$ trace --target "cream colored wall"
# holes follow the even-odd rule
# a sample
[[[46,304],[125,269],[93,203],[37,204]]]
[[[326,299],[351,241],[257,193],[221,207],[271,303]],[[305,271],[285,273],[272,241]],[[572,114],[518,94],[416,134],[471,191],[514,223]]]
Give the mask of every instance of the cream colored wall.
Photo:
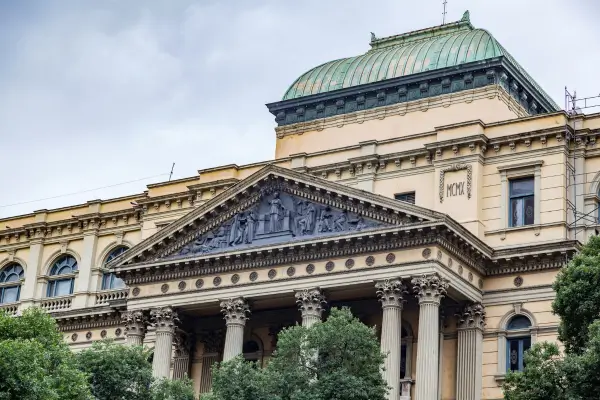
[[[517,105],[511,110],[510,100],[504,98],[502,91],[495,86],[487,86],[468,93],[453,94],[434,100],[419,101],[378,109],[329,118],[330,121],[319,121],[312,123],[305,123],[306,129],[299,126],[298,129],[302,134],[285,135],[277,140],[275,158],[277,159],[304,152],[309,153],[352,145],[368,140],[382,140],[403,137],[431,131],[440,126],[474,120],[481,120],[488,123],[517,118],[521,115],[516,111]],[[345,121],[360,121],[368,114],[376,115],[376,118],[365,120],[360,123],[348,123]],[[286,132],[294,128],[283,127],[277,131]],[[414,108],[414,112],[405,112],[410,108]],[[313,130],[307,129],[314,124]]]

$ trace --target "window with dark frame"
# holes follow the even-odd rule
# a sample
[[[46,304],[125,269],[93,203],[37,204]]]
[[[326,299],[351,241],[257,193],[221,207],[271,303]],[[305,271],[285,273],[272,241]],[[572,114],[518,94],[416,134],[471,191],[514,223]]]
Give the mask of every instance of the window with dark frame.
[[[107,272],[103,275],[102,282],[102,290],[121,289],[126,287],[125,283],[121,278],[117,277],[114,272]],[[128,250],[128,246],[119,246],[111,251],[106,258],[104,263],[105,265]]]
[[[507,362],[507,371],[523,371],[525,366],[524,357],[525,352],[529,350],[531,346],[531,335],[526,335],[521,337],[511,337],[507,338],[507,352],[506,356]],[[531,321],[526,316],[518,315],[513,317],[507,326],[507,331],[518,331],[527,329],[531,327]]]
[[[66,255],[59,258],[53,265],[49,275],[53,279],[49,281],[47,291],[47,297],[52,297],[63,296],[73,294],[74,286],[74,278],[72,275],[77,271],[78,267],[77,262],[73,256]],[[63,275],[69,276],[64,278],[55,278]]]
[[[509,215],[510,227],[514,227],[525,226],[534,224],[534,211],[535,207],[534,200],[534,178],[531,177],[510,180],[509,185]]]
[[[0,304],[10,303],[19,301],[21,285],[21,280],[24,276],[24,271],[20,264],[12,263],[0,270]]]
[[[415,204],[415,192],[408,192],[404,193],[396,194],[394,196],[395,200],[403,201],[411,204]]]

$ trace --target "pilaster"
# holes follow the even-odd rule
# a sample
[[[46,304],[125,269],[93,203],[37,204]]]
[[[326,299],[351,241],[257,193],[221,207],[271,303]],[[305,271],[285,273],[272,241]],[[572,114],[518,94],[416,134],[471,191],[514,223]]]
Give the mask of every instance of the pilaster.
[[[401,393],[401,385],[400,381],[401,377],[401,315],[403,307],[404,297],[407,292],[406,288],[399,277],[376,282],[375,286],[377,296],[382,305],[383,313],[382,319],[381,342],[381,352],[387,355],[384,364],[384,368],[383,375],[390,389],[387,395],[388,400],[399,400]]]
[[[412,279],[413,288],[418,299],[420,308],[419,313],[419,327],[417,355],[417,367],[415,396],[416,400],[436,400],[438,396],[439,366],[439,331],[440,315],[439,310],[442,298],[445,296],[448,286],[448,281],[437,274],[430,274]]]
[[[246,300],[241,297],[221,301],[220,307],[225,319],[227,328],[226,333],[225,344],[223,356],[223,362],[227,361],[235,357],[243,352],[243,347],[244,329],[250,310]]]
[[[315,288],[311,289],[307,289],[295,292],[296,303],[298,306],[302,316],[302,325],[306,327],[310,327],[321,320],[323,311],[326,304],[326,299],[319,288]]]
[[[485,311],[483,305],[476,303],[465,306],[461,313],[457,314],[458,320],[458,342],[457,365],[457,391],[456,389],[457,400],[480,400],[482,389],[482,367],[483,345],[483,330],[485,323]]]
[[[88,222],[89,226],[88,229],[84,232],[83,243],[83,250],[79,264],[78,272],[78,276],[75,281],[76,287],[74,292],[75,296],[73,303],[73,308],[83,308],[92,305],[87,303],[90,296],[90,287],[92,272],[94,266],[96,250],[98,238],[98,233],[97,222]]]
[[[154,349],[153,368],[153,376],[156,378],[169,378],[171,364],[173,341],[176,325],[179,321],[177,312],[169,306],[153,309],[151,313],[152,322],[156,330],[156,340]]]
[[[43,247],[43,238],[33,238],[30,242],[28,259],[25,274],[25,280],[21,296],[21,307],[23,308],[32,304],[36,297],[35,294],[38,281],[38,275],[40,275],[41,260]]]

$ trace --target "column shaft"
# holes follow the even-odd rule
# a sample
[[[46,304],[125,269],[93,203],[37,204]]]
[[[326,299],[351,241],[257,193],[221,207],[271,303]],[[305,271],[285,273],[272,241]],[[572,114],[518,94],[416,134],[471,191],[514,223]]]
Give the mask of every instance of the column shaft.
[[[154,378],[169,378],[170,374],[171,362],[173,350],[173,340],[176,325],[179,321],[177,313],[169,306],[152,310],[151,314],[154,326],[156,327],[156,340],[155,344],[152,370]]]
[[[438,396],[438,379],[439,367],[438,369],[439,347],[438,335],[439,327],[439,303],[425,302],[421,302],[420,307],[417,354],[416,387],[416,400],[435,400]]]
[[[437,400],[438,396],[439,374],[439,328],[440,316],[439,309],[441,300],[446,293],[448,286],[448,281],[436,274],[431,274],[416,278],[412,280],[414,290],[418,298],[420,307],[419,314],[418,346],[417,350],[416,371],[416,385],[415,396],[416,400]]]
[[[485,318],[485,312],[482,304],[472,304],[465,307],[461,313],[457,315],[458,319],[458,343],[457,366],[457,400],[480,400],[482,388],[482,373],[483,329]]]
[[[153,361],[153,376],[156,378],[169,378],[170,373],[173,339],[173,332],[168,330],[156,330],[156,338]]]
[[[224,362],[229,360],[235,357],[243,352],[243,346],[244,330],[245,326],[241,324],[228,324],[227,327],[223,359]]]
[[[223,363],[243,353],[244,328],[250,311],[246,300],[240,297],[223,301],[220,304],[222,312],[226,321],[226,328],[227,326],[223,356]]]
[[[400,375],[401,373],[401,316],[406,289],[400,278],[395,278],[376,282],[377,295],[383,307],[381,338],[381,352],[386,355],[384,365],[383,376],[390,388],[387,397],[390,400],[399,400],[401,393]]]

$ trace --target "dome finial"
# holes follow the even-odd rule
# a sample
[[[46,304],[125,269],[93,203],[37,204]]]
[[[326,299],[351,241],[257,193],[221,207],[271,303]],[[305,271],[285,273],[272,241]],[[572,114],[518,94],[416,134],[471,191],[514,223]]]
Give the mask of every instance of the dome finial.
[[[468,9],[467,11],[465,11],[461,19],[461,22],[470,22],[470,13]]]

